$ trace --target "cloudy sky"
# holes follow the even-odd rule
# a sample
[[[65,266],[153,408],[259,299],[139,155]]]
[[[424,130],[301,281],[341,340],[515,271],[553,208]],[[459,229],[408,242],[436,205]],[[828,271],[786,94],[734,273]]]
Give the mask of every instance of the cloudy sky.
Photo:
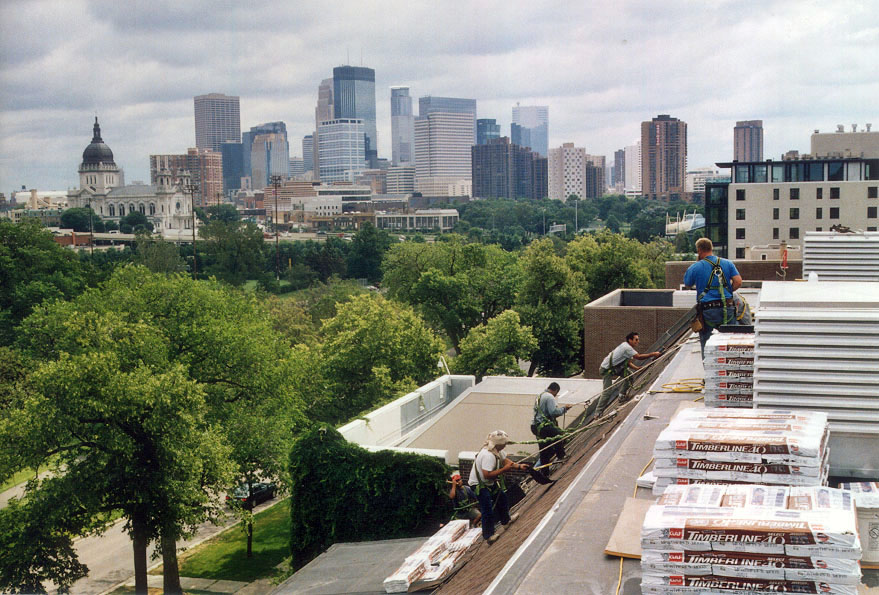
[[[766,157],[777,157],[788,149],[808,150],[812,129],[833,130],[836,124],[879,123],[879,14],[873,1],[692,1],[618,0],[614,2],[503,1],[253,0],[1,0],[0,5],[0,192],[21,188],[64,189],[78,184],[77,169],[97,112],[104,137],[129,180],[148,180],[150,153],[181,153],[194,144],[193,95],[217,92],[240,96],[242,129],[267,121],[286,121],[293,156],[301,155],[301,137],[312,131],[318,83],[342,63],[361,64],[376,69],[379,155],[390,157],[390,85],[409,85],[412,94],[477,98],[479,118],[496,118],[507,136],[514,103],[550,105],[550,147],[572,141],[590,153],[610,155],[639,136],[639,123],[664,112],[688,122],[690,168],[732,158],[732,129],[737,119],[763,119]]]

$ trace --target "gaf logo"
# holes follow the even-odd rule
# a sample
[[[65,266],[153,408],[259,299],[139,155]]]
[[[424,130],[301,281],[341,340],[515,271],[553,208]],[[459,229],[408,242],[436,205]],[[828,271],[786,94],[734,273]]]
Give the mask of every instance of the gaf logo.
[[[672,539],[679,539],[683,538],[683,528],[671,528],[669,531],[669,537]]]
[[[672,586],[683,586],[684,584],[684,576],[679,576],[673,575],[669,577],[669,585]]]
[[[680,467],[688,467],[688,459],[682,458],[678,458],[677,461],[677,466]]]
[[[679,450],[686,450],[688,446],[687,441],[685,440],[677,440],[675,443],[675,448]]]
[[[668,554],[668,561],[673,562],[683,562],[684,558],[684,556],[683,552],[672,552]]]

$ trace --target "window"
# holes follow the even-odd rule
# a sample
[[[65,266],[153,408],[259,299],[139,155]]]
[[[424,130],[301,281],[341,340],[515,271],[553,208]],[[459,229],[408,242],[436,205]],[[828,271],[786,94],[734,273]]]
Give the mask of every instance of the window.
[[[875,232],[877,231],[877,227],[873,226],[869,227],[867,227],[867,231]]]
[[[108,206],[109,214],[110,217],[115,217],[115,206],[111,204],[111,205]]]
[[[779,240],[779,228],[775,227],[772,232],[772,238],[777,240],[778,238]]]
[[[816,227],[816,231],[820,232],[823,231],[823,227]]]
[[[744,209],[736,209],[736,220],[745,220],[746,218],[746,210]]]
[[[125,215],[125,208],[124,204],[120,203],[119,208],[119,215],[120,217],[124,217]]]
[[[799,239],[799,228],[790,228],[789,233],[789,239]]]
[[[755,165],[753,168],[753,183],[767,183],[767,165]]]
[[[823,189],[822,187],[818,187],[816,190],[816,199],[823,199]]]
[[[792,221],[793,220],[799,219],[799,208],[790,208],[789,211],[789,217]]]
[[[806,175],[805,179],[809,181],[823,181],[824,177],[824,165],[823,161],[818,163],[806,163]]]
[[[741,240],[746,239],[745,232],[745,228],[736,228],[736,239]]]
[[[844,167],[842,162],[837,161],[833,161],[828,163],[828,175],[827,177],[828,181],[844,181]]]
[[[749,169],[747,165],[736,165],[735,168],[735,183],[746,183],[750,182]]]
[[[745,248],[741,247],[737,247],[736,250],[736,259],[744,259],[745,257]]]
[[[820,208],[816,208],[816,219],[820,219],[819,220],[823,218],[823,209],[819,207]]]
[[[839,208],[837,207],[831,207],[829,210],[829,218],[832,219],[839,219]]]
[[[149,213],[152,217],[153,216],[156,214],[156,208],[155,203],[150,203],[149,206]]]
[[[736,192],[736,199],[737,201],[741,201],[745,200],[745,189],[737,189]]]
[[[138,209],[141,214],[145,214],[145,205],[142,203],[140,203]]]
[[[130,214],[135,212],[136,210],[134,203],[130,203],[128,207],[128,211]]]
[[[773,183],[784,182],[784,164],[773,164],[771,167],[771,180]]]
[[[840,188],[838,187],[831,187],[830,190],[830,199],[839,199],[840,197]]]
[[[871,206],[867,208],[867,218],[872,219],[873,219],[877,218],[877,207],[875,206]]]
[[[778,188],[774,188],[773,191],[773,200],[779,200],[780,196],[780,192]]]
[[[799,200],[799,188],[790,188],[790,194],[789,196],[791,200]]]
[[[879,197],[879,187],[875,186],[871,186],[867,188],[867,198],[875,198]]]
[[[780,211],[779,208],[773,208],[773,220],[778,220]]]

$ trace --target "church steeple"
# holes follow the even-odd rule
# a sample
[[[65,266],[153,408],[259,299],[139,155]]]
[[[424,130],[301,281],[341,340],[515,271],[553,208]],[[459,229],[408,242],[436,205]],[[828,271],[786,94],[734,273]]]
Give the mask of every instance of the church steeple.
[[[93,136],[92,143],[104,143],[101,137],[100,128],[97,115],[95,117],[95,122],[93,128]]]

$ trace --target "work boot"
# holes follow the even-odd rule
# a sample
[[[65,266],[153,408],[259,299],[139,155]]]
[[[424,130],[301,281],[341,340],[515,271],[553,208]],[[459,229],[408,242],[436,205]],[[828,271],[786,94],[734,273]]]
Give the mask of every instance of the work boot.
[[[508,523],[507,522],[508,525],[513,523],[520,517],[520,513],[517,512],[517,513],[512,514]]]
[[[495,534],[494,534],[486,540],[488,544],[492,544],[498,540],[499,536],[496,532]]]

